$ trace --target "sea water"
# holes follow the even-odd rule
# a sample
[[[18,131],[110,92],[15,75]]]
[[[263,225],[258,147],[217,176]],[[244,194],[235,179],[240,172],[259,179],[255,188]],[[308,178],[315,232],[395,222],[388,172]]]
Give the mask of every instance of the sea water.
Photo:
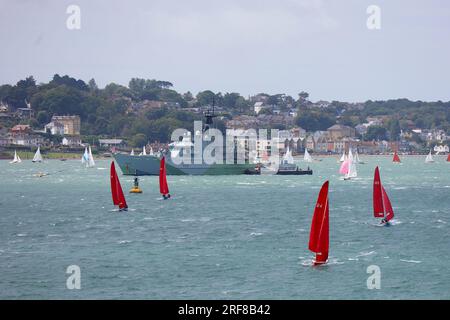
[[[339,165],[337,158],[329,157],[310,164],[297,160],[300,167],[310,166],[314,171],[313,176],[167,176],[172,198],[166,201],[161,200],[157,177],[141,177],[139,182],[144,194],[128,194],[133,184],[133,177],[119,175],[130,210],[119,213],[112,205],[109,181],[110,160],[96,161],[96,168],[84,168],[79,161],[48,160],[42,163],[27,161],[15,165],[0,160],[0,299],[306,299],[450,299],[450,164],[438,155],[434,164],[424,164],[424,157],[402,157],[402,164],[393,164],[390,157],[362,157],[366,164],[357,166],[358,178],[345,182],[338,174]],[[312,252],[308,251],[309,232],[313,210],[320,187],[325,180],[330,180],[330,256],[328,266],[311,267]],[[374,167],[380,165],[381,180],[393,204],[395,219],[390,227],[379,227],[372,214],[372,186]],[[374,265],[380,268],[380,289],[367,289],[368,267]],[[72,275],[66,273],[68,266],[80,267],[80,289],[68,290],[67,279]],[[48,173],[42,177],[35,176],[39,172]]]

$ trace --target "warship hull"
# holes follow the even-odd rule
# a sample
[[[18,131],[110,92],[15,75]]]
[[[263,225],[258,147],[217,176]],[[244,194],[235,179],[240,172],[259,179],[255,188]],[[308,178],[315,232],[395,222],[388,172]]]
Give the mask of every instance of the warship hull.
[[[238,175],[243,174],[255,168],[255,164],[245,163],[247,164],[183,164],[179,165],[173,163],[169,157],[166,157],[166,163],[167,175]],[[138,176],[147,175],[159,175],[160,163],[159,157],[150,155],[144,156],[134,156],[126,154],[114,154],[113,156],[124,175],[134,175]]]

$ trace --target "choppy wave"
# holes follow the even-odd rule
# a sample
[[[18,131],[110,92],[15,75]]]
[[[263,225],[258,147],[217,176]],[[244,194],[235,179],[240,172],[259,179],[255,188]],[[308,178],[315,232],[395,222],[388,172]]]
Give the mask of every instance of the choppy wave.
[[[422,263],[422,261],[414,260],[412,260],[400,259],[400,261],[408,263],[413,263],[417,264]]]

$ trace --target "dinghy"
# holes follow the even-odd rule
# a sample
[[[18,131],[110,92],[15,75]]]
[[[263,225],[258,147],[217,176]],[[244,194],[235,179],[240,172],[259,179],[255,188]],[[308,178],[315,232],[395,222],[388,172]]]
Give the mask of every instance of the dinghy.
[[[307,149],[308,148],[305,148],[304,161],[307,162],[313,162],[313,160]]]
[[[328,258],[329,246],[329,212],[328,191],[329,183],[327,180],[323,185],[319,193],[313,216],[311,227],[309,245],[309,250],[317,254],[313,265],[321,265],[326,263]]]
[[[146,151],[146,147],[144,146],[143,145],[143,150],[140,154],[140,156],[146,156],[147,155]]]
[[[160,188],[160,192],[165,200],[170,198],[171,197],[169,191],[167,182],[166,173],[165,158],[164,155],[161,159],[160,163],[159,182]]]
[[[150,147],[150,151],[149,155],[154,156],[154,153],[152,147]]]
[[[345,150],[344,150],[342,155],[339,161],[342,162],[343,162],[347,159],[346,158]]]
[[[130,153],[131,156],[134,156],[134,149],[132,149]]]
[[[390,220],[394,217],[394,212],[389,198],[381,182],[379,171],[379,169],[377,166],[374,173],[373,192],[373,210],[375,218],[382,218],[382,224],[388,224]]]
[[[397,152],[395,151],[393,158],[392,162],[393,161],[395,163],[401,163],[401,161],[399,157]]]
[[[32,160],[32,162],[42,162],[43,160],[40,150],[40,146],[38,146],[38,148]]]
[[[127,211],[128,207],[126,202],[122,188],[116,171],[114,162],[112,162],[111,165],[110,171],[111,191],[113,202],[114,205],[119,207],[119,211]]]
[[[14,157],[12,161],[9,162],[12,164],[17,163],[21,163],[21,159],[20,158],[17,154],[16,150],[15,149]]]
[[[425,160],[425,163],[434,163],[434,161],[431,150],[430,151]]]

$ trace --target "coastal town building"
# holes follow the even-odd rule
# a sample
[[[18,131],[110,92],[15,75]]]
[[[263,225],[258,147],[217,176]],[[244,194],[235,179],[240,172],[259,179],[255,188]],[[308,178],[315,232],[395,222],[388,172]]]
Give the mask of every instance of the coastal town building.
[[[13,126],[10,131],[11,131],[12,135],[21,135],[30,133],[32,131],[30,125],[19,124],[14,126]]]
[[[0,136],[0,145],[1,147],[5,147],[9,145],[10,143],[11,145],[11,138],[7,136]]]
[[[347,137],[355,137],[356,131],[355,133],[355,129],[348,126],[343,125],[339,124],[336,124],[331,127],[327,129],[328,134],[331,139],[337,139]]]
[[[80,117],[77,115],[58,116],[54,115],[51,120],[51,123],[57,124],[62,124],[64,127],[64,135],[80,135],[81,123]]]
[[[101,147],[117,147],[115,148],[124,147],[125,145],[124,140],[122,139],[99,139],[99,143]]]
[[[12,136],[10,140],[10,144],[30,147],[31,146],[38,146],[43,144],[44,143],[44,139],[42,136],[33,134],[19,134]]]
[[[82,145],[82,141],[80,136],[64,136],[61,143],[64,146],[75,147],[80,146]]]
[[[53,121],[49,123],[44,127],[45,132],[47,132],[53,135],[64,135],[65,131],[65,126],[61,122]]]

